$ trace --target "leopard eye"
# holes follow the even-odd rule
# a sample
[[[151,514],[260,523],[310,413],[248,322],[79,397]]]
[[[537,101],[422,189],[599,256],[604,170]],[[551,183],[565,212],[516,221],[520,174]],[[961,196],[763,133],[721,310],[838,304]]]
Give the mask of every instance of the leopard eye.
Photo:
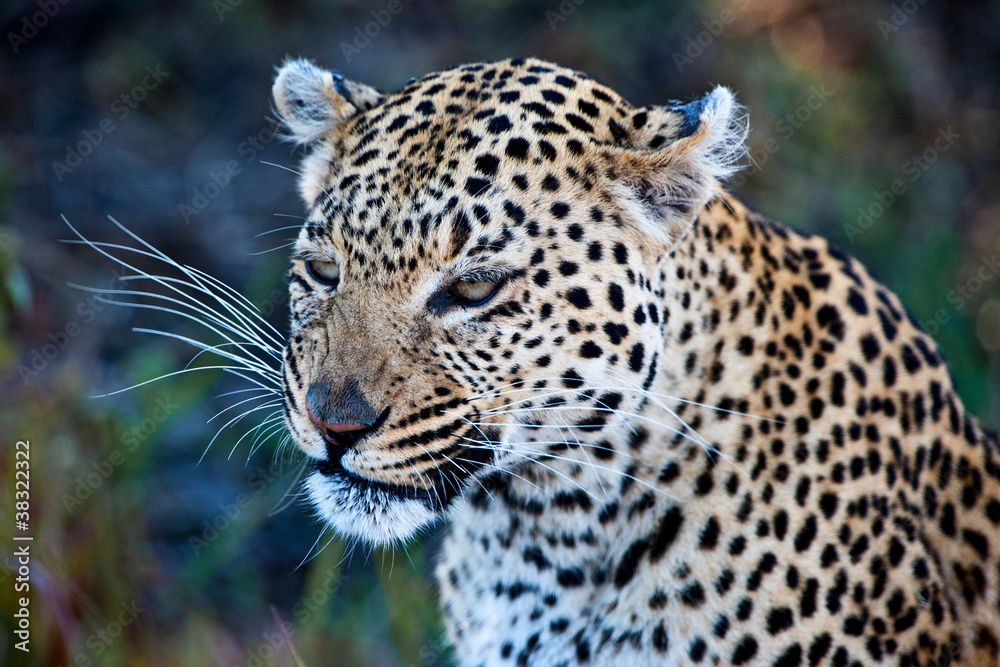
[[[486,281],[458,280],[449,287],[449,292],[454,300],[464,305],[479,305],[485,302],[495,294],[500,286],[499,282]]]
[[[340,275],[340,268],[338,263],[318,260],[308,260],[306,264],[307,269],[312,278],[321,283],[328,285],[335,286],[339,283]]]

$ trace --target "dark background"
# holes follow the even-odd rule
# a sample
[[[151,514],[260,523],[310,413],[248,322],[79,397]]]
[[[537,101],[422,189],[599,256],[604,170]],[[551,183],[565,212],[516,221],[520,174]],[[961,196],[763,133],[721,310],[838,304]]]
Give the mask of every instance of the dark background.
[[[449,661],[427,572],[433,538],[394,553],[351,551],[336,539],[299,568],[316,541],[329,540],[296,494],[297,457],[271,437],[251,455],[253,417],[223,433],[196,465],[221,421],[205,422],[235,399],[215,396],[241,387],[212,370],[180,376],[107,398],[90,398],[184,367],[193,352],[170,340],[130,331],[137,326],[191,333],[194,327],[147,312],[103,305],[67,283],[117,288],[113,264],[89,248],[56,242],[71,235],[62,214],[89,238],[120,243],[129,239],[106,218],[109,214],[176,260],[207,271],[243,293],[285,330],[284,249],[295,230],[256,235],[298,223],[302,212],[292,173],[264,162],[295,168],[299,155],[273,137],[269,94],[274,68],[287,55],[305,57],[388,91],[416,75],[468,61],[532,54],[588,71],[640,105],[693,97],[718,84],[730,85],[750,112],[752,165],[734,180],[733,189],[766,216],[829,237],[866,262],[934,333],[951,361],[962,399],[992,427],[1000,425],[1000,115],[998,108],[999,3],[752,1],[681,2],[625,1],[350,2],[227,0],[192,2],[38,0],[3,4],[0,57],[0,455],[2,535],[13,530],[14,441],[31,440],[32,655],[13,650],[14,560],[0,551],[0,664],[296,665],[283,626],[302,665],[437,665]]]

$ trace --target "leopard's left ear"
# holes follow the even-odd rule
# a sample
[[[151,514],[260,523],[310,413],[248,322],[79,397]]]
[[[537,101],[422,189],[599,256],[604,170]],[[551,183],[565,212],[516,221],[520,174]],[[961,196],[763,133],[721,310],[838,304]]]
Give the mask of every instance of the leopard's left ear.
[[[748,131],[745,111],[736,102],[732,92],[722,85],[706,95],[686,104],[648,107],[637,111],[631,118],[624,144],[615,157],[620,175],[645,211],[660,222],[680,223],[693,219],[693,211],[698,211],[716,192],[721,181],[739,169],[741,160],[746,153],[745,140]]]
[[[277,73],[272,91],[277,110],[289,131],[289,138],[300,144],[312,144],[326,135],[339,124],[361,110],[371,108],[383,98],[382,94],[370,86],[346,79],[336,72],[322,69],[305,59],[290,59],[284,63]]]

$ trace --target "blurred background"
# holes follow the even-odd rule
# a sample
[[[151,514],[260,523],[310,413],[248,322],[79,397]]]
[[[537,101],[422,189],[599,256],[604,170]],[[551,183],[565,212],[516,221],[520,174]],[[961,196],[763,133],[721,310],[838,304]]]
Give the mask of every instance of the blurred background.
[[[286,330],[285,249],[302,212],[292,172],[299,155],[274,138],[269,94],[274,65],[299,54],[390,92],[413,76],[468,61],[532,54],[588,71],[639,105],[692,97],[719,83],[732,87],[750,113],[750,164],[731,185],[754,209],[792,226],[827,236],[864,261],[893,289],[942,345],[964,401],[992,427],[1000,426],[1000,76],[1000,3],[725,0],[702,2],[547,0],[319,2],[246,0],[154,1],[33,0],[3,3],[0,74],[0,518],[4,536],[14,531],[15,441],[31,442],[31,654],[14,649],[16,563],[6,547],[0,553],[0,664],[81,665],[449,665],[428,573],[436,536],[393,553],[367,553],[330,540],[296,493],[300,459],[256,427],[269,411],[256,412],[221,434],[197,463],[226,416],[205,422],[242,395],[217,396],[246,387],[212,370],[179,375],[105,398],[91,398],[183,368],[194,352],[176,341],[131,331],[133,327],[164,328],[190,336],[196,327],[152,312],[109,306],[67,284],[123,288],[117,266],[88,247],[58,243],[72,236],[61,215],[91,240],[130,243],[109,215],[177,261],[203,270],[241,291],[281,331]]]

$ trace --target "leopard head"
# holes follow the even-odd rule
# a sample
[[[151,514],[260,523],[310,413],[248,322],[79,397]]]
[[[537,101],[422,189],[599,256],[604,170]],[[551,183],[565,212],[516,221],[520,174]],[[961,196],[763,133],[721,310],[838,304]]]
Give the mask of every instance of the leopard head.
[[[279,71],[272,92],[289,138],[305,148],[299,186],[308,214],[294,247],[290,272],[291,332],[283,367],[285,419],[296,445],[316,462],[306,487],[321,516],[341,533],[376,545],[406,539],[448,511],[454,499],[488,476],[509,473],[532,478],[537,461],[557,450],[563,458],[583,456],[566,435],[596,443],[642,401],[640,387],[650,387],[663,362],[662,311],[656,293],[665,279],[660,264],[742,155],[745,124],[731,93],[722,86],[691,103],[637,108],[603,85],[575,71],[531,58],[462,66],[423,77],[388,95],[302,60],[288,61]]]

